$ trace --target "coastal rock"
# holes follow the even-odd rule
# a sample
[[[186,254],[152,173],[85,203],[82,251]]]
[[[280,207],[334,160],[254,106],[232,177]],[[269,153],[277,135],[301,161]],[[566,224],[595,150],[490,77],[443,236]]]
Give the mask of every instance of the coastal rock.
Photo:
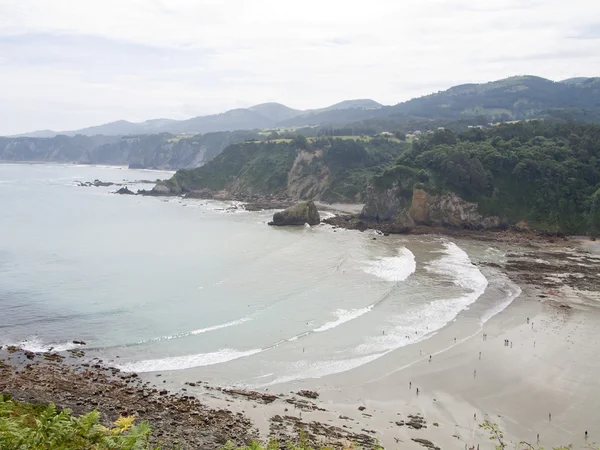
[[[275,213],[273,217],[273,221],[268,223],[271,225],[280,226],[295,225],[303,225],[307,223],[310,225],[318,225],[320,222],[320,216],[316,206],[313,201],[301,201],[292,206],[285,209],[284,211]]]
[[[185,195],[185,198],[204,199],[213,199],[213,194],[210,190],[206,189],[203,189],[199,190],[195,190],[190,192]]]
[[[410,186],[411,179],[405,182],[397,182],[387,188],[378,188],[373,183],[368,187],[367,201],[361,213],[360,218],[371,222],[375,221],[384,232],[395,233],[405,233],[409,232],[419,225],[484,230],[501,229],[506,228],[506,223],[500,218],[496,216],[485,216],[479,213],[477,204],[466,201],[454,193],[450,193],[439,195],[433,195],[422,189]]]
[[[172,193],[170,188],[167,185],[158,183],[151,191],[151,193],[155,195],[167,195]]]
[[[455,193],[434,196],[421,189],[414,189],[409,213],[416,223],[432,226],[440,226],[459,227],[473,229],[494,229],[501,228],[502,222],[500,218],[495,216],[483,216],[477,212],[478,206],[476,203],[471,203],[464,200]]]
[[[401,183],[394,183],[390,188],[384,189],[379,189],[372,183],[367,186],[367,191],[366,202],[361,213],[361,218],[369,220],[375,220],[388,221],[392,220],[397,216],[409,205],[410,199],[406,194],[407,190],[410,192],[410,187]]]
[[[124,187],[119,189],[114,193],[118,194],[125,195],[134,195],[136,194],[132,191],[127,188],[129,187]]]

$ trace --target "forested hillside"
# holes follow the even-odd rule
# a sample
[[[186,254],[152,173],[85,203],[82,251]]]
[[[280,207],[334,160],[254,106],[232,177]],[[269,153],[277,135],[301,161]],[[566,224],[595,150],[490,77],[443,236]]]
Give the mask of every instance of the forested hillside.
[[[226,189],[233,193],[254,194],[272,196],[281,196],[303,199],[320,199],[328,201],[359,202],[363,201],[368,183],[374,175],[381,173],[410,145],[393,139],[379,138],[347,139],[321,137],[310,139],[298,136],[292,140],[280,140],[276,142],[249,142],[232,145],[209,163],[197,169],[178,171],[172,179],[161,184],[171,193],[178,194],[202,189],[219,190]]]
[[[400,180],[411,179],[415,185],[433,193],[453,191],[466,200],[478,203],[481,214],[502,216],[513,221],[525,220],[537,228],[574,233],[600,230],[600,125],[560,124],[549,125],[539,121],[526,123],[506,124],[488,130],[472,129],[467,132],[456,134],[448,130],[438,131],[426,138],[413,143],[412,149],[399,157],[396,165],[374,180],[379,189],[384,190]]]

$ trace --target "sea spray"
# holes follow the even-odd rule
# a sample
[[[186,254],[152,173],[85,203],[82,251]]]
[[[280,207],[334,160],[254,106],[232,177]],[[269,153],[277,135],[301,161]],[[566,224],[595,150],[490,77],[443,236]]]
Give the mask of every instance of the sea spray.
[[[402,248],[398,249],[398,256],[394,257],[380,257],[373,261],[369,261],[363,269],[365,272],[376,276],[387,281],[397,282],[406,280],[409,276],[415,272],[416,268],[415,256],[410,250],[403,246]]]

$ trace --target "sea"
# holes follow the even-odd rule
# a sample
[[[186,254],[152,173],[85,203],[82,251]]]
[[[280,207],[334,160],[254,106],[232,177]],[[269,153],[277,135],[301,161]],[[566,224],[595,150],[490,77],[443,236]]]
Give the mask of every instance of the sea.
[[[173,173],[120,167],[44,164],[0,164],[0,345],[18,345],[31,351],[65,351],[77,348],[123,370],[149,374],[192,370],[200,378],[221,384],[260,387],[298,380],[316,379],[354,370],[398,349],[427,340],[462,317],[468,317],[476,331],[518,297],[520,289],[501,273],[481,266],[480,262],[502,262],[504,252],[485,243],[435,236],[383,236],[373,231],[359,232],[326,226],[268,227],[273,211],[247,212],[239,202],[118,195],[113,192],[121,186],[83,186],[79,183],[97,180],[127,185],[131,190],[152,188],[148,182],[168,178]],[[72,341],[85,341],[85,347]]]

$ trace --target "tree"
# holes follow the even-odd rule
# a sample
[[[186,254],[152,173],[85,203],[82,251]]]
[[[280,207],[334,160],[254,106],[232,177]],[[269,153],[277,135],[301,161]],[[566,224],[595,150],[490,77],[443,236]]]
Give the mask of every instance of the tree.
[[[302,135],[296,135],[292,140],[292,145],[298,149],[306,149],[308,146],[308,141],[306,137]]]
[[[401,141],[405,141],[406,139],[406,134],[400,131],[396,131],[395,134],[394,134],[397,139]]]

